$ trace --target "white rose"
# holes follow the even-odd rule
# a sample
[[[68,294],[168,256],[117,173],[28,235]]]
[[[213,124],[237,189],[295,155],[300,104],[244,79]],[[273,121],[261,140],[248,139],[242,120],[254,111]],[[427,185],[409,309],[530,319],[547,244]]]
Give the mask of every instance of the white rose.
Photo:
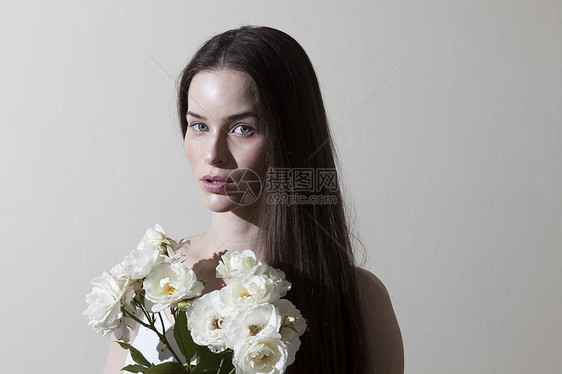
[[[195,297],[200,295],[204,287],[202,283],[198,281],[194,272],[180,263],[175,262],[171,263],[166,262],[158,265],[153,268],[151,273],[144,279],[143,284],[145,291],[146,306],[153,312],[159,312],[173,305],[181,300]]]
[[[154,228],[150,228],[146,231],[143,239],[145,243],[149,245],[155,249],[160,249],[165,242],[167,238],[166,234],[162,227],[158,224],[155,224]]]
[[[297,337],[301,336],[305,331],[307,326],[306,322],[302,316],[300,311],[288,300],[284,299],[281,299],[274,303],[274,305],[282,319],[282,322],[280,332],[283,340],[289,340],[296,336]]]
[[[282,298],[291,289],[291,283],[286,280],[284,272],[280,270],[273,268],[258,260],[253,252],[249,250],[242,251],[244,252],[234,251],[229,251],[221,257],[219,264],[216,269],[216,276],[219,278],[234,278],[241,274],[258,275],[265,275],[274,283],[276,290]]]
[[[282,322],[280,330],[281,338],[286,344],[288,351],[288,365],[291,365],[294,361],[296,353],[300,346],[300,336],[306,331],[306,322],[297,308],[289,301],[285,299],[281,299],[274,303],[275,306],[282,319]]]
[[[217,278],[233,278],[243,273],[253,274],[251,275],[263,274],[268,266],[264,264],[256,259],[255,255],[251,250],[246,250],[242,252],[238,251],[229,251],[221,257],[221,260],[216,268],[216,274]]]
[[[226,348],[226,344],[224,338],[223,322],[229,310],[221,301],[218,290],[202,296],[194,301],[187,312],[187,316],[188,326],[192,337],[195,343],[199,345],[206,346],[213,352],[221,352]]]
[[[291,288],[291,283],[285,279],[285,273],[282,271],[269,266],[267,266],[267,270],[263,274],[269,278],[273,283],[275,287],[276,292],[280,293],[280,297],[284,297]]]
[[[87,295],[87,308],[82,314],[87,316],[89,320],[88,324],[105,336],[114,331],[117,339],[128,340],[128,335],[127,326],[133,328],[137,325],[133,320],[124,316],[120,306],[124,306],[129,311],[134,312],[133,300],[135,293],[129,279],[121,280],[114,277],[109,274],[104,272],[100,277],[94,278],[91,282],[93,286],[91,293]]]
[[[265,338],[256,338],[248,340],[247,344],[242,345],[234,352],[233,361],[237,374],[257,374],[261,373],[268,374],[273,374],[284,373],[288,365],[288,354],[286,344],[279,339],[267,337]]]
[[[261,304],[246,308],[238,309],[229,314],[224,322],[224,338],[228,347],[234,349],[245,342],[249,337],[264,337],[279,336],[278,332],[281,327],[282,319],[277,310],[272,304]]]
[[[112,274],[119,278],[130,278],[136,280],[145,278],[151,271],[153,267],[165,261],[165,257],[159,253],[160,251],[148,245],[144,245],[143,241],[141,241],[136,250],[131,251],[129,255],[125,257],[123,261],[114,267],[111,271]]]
[[[255,275],[241,274],[234,278],[230,284],[224,287],[219,291],[221,299],[225,305],[236,307],[248,307],[254,305],[265,303],[271,303],[277,301],[280,297],[280,293],[276,290],[275,285],[268,277],[261,275]]]

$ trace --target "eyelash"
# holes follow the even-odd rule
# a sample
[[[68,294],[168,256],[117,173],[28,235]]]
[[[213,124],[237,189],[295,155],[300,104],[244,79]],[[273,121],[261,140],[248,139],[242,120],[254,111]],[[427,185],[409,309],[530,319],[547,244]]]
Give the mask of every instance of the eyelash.
[[[255,131],[255,130],[252,126],[245,124],[238,124],[233,128],[233,132],[243,136],[248,136],[252,135]],[[197,133],[207,131],[208,129],[207,125],[198,122],[194,122],[189,126]],[[236,132],[235,129],[245,128],[249,129],[249,132],[245,133]],[[201,131],[200,127],[205,125],[206,129]]]
[[[201,123],[196,122],[194,123],[193,123],[189,126],[196,132],[201,132],[206,130],[198,130],[199,126],[203,126],[207,127],[206,125]]]
[[[254,128],[249,125],[245,124],[239,124],[235,126],[233,130],[244,128],[246,128],[250,131],[247,133],[238,133],[241,135],[245,135],[247,136],[253,134],[255,130],[254,129]]]

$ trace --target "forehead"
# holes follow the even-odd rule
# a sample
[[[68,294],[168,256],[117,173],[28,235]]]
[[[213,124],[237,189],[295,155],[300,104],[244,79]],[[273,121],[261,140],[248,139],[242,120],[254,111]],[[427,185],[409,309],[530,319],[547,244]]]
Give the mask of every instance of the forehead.
[[[221,70],[217,71],[205,70],[196,74],[193,78],[189,87],[188,94],[188,108],[191,110],[199,110],[202,114],[212,112],[228,114],[230,111],[243,109],[250,110],[257,110],[257,101],[254,89],[255,85],[252,79],[247,73],[235,70]]]

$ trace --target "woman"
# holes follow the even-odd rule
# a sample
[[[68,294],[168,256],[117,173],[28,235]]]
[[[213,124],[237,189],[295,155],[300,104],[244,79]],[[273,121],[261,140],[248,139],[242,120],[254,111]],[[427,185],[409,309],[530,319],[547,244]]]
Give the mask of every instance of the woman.
[[[373,274],[356,267],[342,198],[337,180],[334,150],[318,82],[311,63],[302,47],[291,36],[272,28],[247,26],[216,35],[204,44],[182,72],[179,89],[178,107],[186,154],[206,205],[212,212],[212,222],[208,231],[190,238],[190,244],[183,247],[186,266],[192,267],[200,279],[207,279],[206,292],[223,287],[214,272],[220,252],[252,248],[262,260],[284,271],[293,288],[287,296],[301,311],[308,326],[294,364],[289,367],[289,373],[403,373],[403,352],[401,335],[386,289]],[[117,372],[122,365],[125,353],[113,344],[106,367],[106,373]],[[260,195],[243,193],[262,190]]]

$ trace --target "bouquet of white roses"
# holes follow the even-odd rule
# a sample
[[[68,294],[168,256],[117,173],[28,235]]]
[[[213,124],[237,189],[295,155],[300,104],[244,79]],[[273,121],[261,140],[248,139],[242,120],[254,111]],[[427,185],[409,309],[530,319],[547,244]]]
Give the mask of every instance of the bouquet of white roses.
[[[105,336],[113,333],[121,347],[129,350],[136,364],[125,366],[123,370],[138,373],[267,373],[283,373],[293,361],[300,344],[300,337],[306,329],[306,324],[299,311],[291,302],[282,298],[291,287],[283,272],[257,260],[253,252],[248,250],[242,252],[230,251],[223,255],[216,269],[218,277],[228,279],[229,285],[200,297],[205,284],[197,279],[195,273],[178,261],[182,257],[175,252],[185,243],[175,241],[168,237],[160,226],[153,228],[148,230],[138,247],[108,273],[92,280],[93,290],[87,297],[88,308],[83,312],[89,319],[89,324]],[[130,331],[140,324],[153,331],[173,357],[174,361],[155,365],[147,360],[139,350],[128,344]],[[173,335],[180,352],[175,352],[166,336],[162,312],[169,308],[175,319]],[[159,320],[161,328],[156,327]]]

